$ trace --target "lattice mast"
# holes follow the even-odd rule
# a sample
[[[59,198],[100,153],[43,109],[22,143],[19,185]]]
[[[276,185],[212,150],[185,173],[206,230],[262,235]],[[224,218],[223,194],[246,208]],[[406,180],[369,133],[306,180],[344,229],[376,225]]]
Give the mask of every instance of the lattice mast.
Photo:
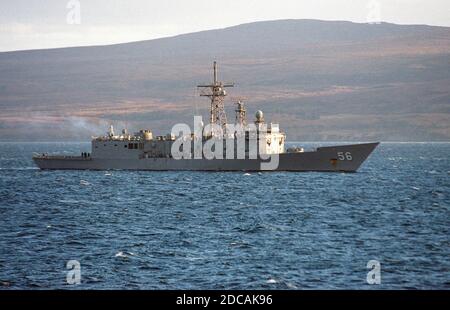
[[[234,83],[223,83],[218,81],[217,72],[217,64],[214,60],[213,71],[213,77],[214,79],[212,84],[204,85],[200,85],[196,86],[203,89],[200,94],[200,96],[210,98],[211,102],[210,113],[210,124],[215,124],[221,126],[224,134],[226,133],[226,126],[227,122],[226,113],[224,107],[224,102],[227,95],[225,88],[234,87]]]

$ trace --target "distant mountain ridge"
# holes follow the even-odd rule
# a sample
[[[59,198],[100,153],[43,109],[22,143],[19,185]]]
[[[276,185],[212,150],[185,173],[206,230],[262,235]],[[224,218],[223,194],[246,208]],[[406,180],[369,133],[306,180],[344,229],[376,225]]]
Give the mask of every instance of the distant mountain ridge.
[[[195,85],[211,80],[211,62],[216,59],[219,64],[219,76],[222,80],[236,82],[236,89],[231,89],[227,104],[228,118],[234,120],[232,100],[243,97],[247,103],[251,120],[256,109],[264,110],[267,120],[278,122],[288,135],[288,140],[341,140],[450,141],[450,28],[416,25],[407,26],[383,23],[376,25],[310,20],[281,20],[246,24],[223,29],[206,31],[160,39],[114,45],[11,52],[0,53],[0,133],[4,139],[19,140],[87,139],[92,135],[103,133],[109,123],[134,129],[149,128],[158,133],[169,131],[175,122],[192,123],[193,114],[202,113],[206,118],[208,102],[197,96]]]

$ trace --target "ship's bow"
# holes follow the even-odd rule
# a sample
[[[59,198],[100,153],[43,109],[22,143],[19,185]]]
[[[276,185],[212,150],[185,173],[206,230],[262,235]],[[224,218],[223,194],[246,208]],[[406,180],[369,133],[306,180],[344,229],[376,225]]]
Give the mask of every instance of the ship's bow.
[[[338,146],[322,147],[317,149],[318,154],[319,153],[327,159],[329,159],[330,169],[335,171],[356,172],[369,156],[375,149],[379,144],[379,142],[375,142],[373,143],[369,143],[346,145]]]

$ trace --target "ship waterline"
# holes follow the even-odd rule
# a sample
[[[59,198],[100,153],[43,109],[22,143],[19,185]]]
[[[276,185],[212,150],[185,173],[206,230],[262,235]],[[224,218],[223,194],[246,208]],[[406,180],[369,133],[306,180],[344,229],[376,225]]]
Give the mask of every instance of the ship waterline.
[[[268,161],[260,159],[189,159],[157,158],[125,159],[111,159],[76,156],[56,156],[38,155],[33,158],[38,167],[42,169],[55,170],[133,170],[152,170],[159,171],[182,170],[205,171],[262,171],[261,164]],[[356,172],[357,170],[377,146],[380,143],[366,143],[364,144],[358,144],[337,146],[321,147],[314,151],[309,152],[287,153],[278,154],[279,158],[278,166],[274,169],[266,169],[274,171],[313,171],[336,172]]]

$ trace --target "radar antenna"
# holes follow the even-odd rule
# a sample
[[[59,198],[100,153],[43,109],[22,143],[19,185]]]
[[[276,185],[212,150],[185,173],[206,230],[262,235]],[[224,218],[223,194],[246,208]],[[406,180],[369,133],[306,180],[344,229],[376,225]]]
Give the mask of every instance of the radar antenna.
[[[210,123],[211,125],[215,124],[221,126],[224,134],[226,134],[226,123],[227,125],[226,113],[224,107],[224,100],[227,94],[224,88],[234,87],[234,83],[223,83],[218,81],[217,74],[217,65],[215,60],[213,67],[214,73],[214,79],[212,84],[202,85],[198,85],[197,87],[202,89],[199,96],[210,98],[211,102],[210,113]],[[215,135],[212,131],[210,135]]]
[[[236,124],[241,125],[244,129],[247,125],[246,110],[244,106],[244,102],[241,100],[237,100],[236,104],[237,106],[235,111],[236,115]]]

